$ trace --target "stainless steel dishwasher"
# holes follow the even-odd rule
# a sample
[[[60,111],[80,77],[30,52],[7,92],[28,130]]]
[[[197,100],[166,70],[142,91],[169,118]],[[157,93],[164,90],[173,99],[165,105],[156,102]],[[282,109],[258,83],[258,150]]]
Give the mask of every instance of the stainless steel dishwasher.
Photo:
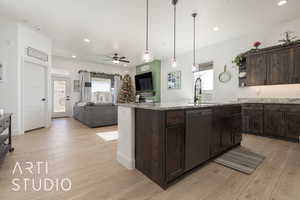
[[[212,129],[212,109],[202,109],[199,110],[186,111],[186,117],[185,150],[185,170],[188,171],[208,160],[210,156],[210,137]]]

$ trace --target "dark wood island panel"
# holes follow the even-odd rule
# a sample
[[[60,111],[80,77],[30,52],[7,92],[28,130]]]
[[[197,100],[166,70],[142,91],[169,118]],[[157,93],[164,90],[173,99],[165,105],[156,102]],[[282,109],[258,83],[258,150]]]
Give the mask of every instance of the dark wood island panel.
[[[177,181],[187,173],[218,155],[235,146],[239,145],[242,139],[241,130],[241,105],[227,105],[221,106],[219,105],[215,107],[214,106],[199,108],[172,110],[162,110],[135,108],[135,155],[136,169],[141,172],[153,181],[165,189],[169,186]]]

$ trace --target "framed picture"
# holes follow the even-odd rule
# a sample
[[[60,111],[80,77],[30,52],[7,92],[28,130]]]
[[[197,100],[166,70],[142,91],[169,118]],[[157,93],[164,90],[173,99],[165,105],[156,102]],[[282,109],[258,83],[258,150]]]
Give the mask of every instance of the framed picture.
[[[181,71],[174,71],[176,72],[172,72],[168,73],[168,89],[180,89],[181,87]]]
[[[1,61],[0,63],[0,83],[3,82],[4,82],[5,78],[5,72],[4,65]]]

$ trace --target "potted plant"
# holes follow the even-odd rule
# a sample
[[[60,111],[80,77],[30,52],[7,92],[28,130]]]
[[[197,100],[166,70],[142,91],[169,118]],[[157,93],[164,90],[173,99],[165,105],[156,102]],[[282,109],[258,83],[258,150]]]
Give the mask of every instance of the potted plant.
[[[233,63],[235,63],[237,66],[242,67],[246,62],[246,53],[242,53],[240,54],[234,58]]]

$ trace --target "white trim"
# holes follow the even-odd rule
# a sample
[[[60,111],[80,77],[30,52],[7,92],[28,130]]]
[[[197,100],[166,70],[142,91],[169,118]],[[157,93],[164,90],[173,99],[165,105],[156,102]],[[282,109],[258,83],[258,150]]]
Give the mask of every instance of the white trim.
[[[50,98],[51,94],[49,89],[51,88],[49,84],[49,82],[50,68],[48,63],[26,56],[22,56],[21,58],[20,79],[20,105],[21,103],[20,110],[20,131],[19,135],[20,135],[24,134],[25,130],[24,132],[24,70],[25,62],[36,64],[41,66],[45,68],[46,69],[45,72],[46,72],[45,77],[45,91],[47,102],[46,100],[47,104],[45,106],[45,122],[46,128],[49,127],[50,127],[51,121],[51,116],[49,112],[49,107],[51,104]]]
[[[120,152],[117,152],[117,161],[123,165],[125,167],[130,170],[136,169],[135,168],[135,160],[133,159],[131,159],[126,156]]]

